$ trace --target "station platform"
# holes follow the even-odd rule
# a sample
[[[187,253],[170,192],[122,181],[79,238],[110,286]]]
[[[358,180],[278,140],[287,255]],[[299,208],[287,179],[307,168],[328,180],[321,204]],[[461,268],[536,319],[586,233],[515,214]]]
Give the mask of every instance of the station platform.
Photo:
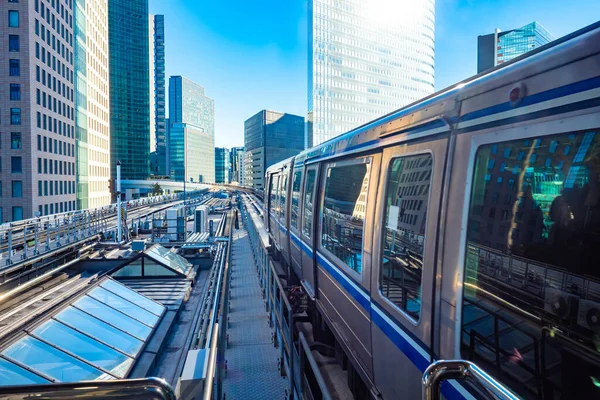
[[[227,364],[227,374],[223,382],[223,392],[226,399],[284,399],[286,395],[287,378],[281,376],[278,366],[279,351],[273,346],[273,331],[270,327],[256,267],[253,256],[249,238],[244,226],[240,222],[240,229],[234,231],[232,237],[229,325],[228,329],[229,343],[225,353],[225,357]]]

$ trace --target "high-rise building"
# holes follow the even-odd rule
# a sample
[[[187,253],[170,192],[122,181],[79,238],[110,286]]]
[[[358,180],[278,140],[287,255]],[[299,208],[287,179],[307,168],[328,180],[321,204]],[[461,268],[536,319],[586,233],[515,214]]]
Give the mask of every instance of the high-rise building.
[[[215,150],[215,183],[222,183],[226,184],[230,183],[230,150],[226,148],[220,148],[216,147]]]
[[[544,29],[539,23],[535,21],[520,28],[502,32],[497,28],[493,34],[478,36],[478,73],[480,73],[544,45],[555,39],[554,36]]]
[[[244,140],[245,148],[245,185],[261,190],[264,188],[264,175],[267,168],[277,162],[297,154],[304,149],[304,118],[296,115],[267,110],[262,110],[244,122],[245,134]]]
[[[215,182],[214,120],[214,100],[205,96],[203,87],[182,76],[171,76],[169,80],[169,133],[168,131],[170,174],[173,179],[180,181],[193,179],[194,182]]]
[[[333,2],[326,0],[309,0],[308,97],[308,119],[306,137],[306,147],[318,144],[417,100],[434,92],[434,32],[435,0],[341,0]]]
[[[3,43],[0,47],[0,71],[2,86],[0,90],[1,173],[0,192],[0,222],[16,221],[39,214],[48,214],[76,209],[76,200],[74,70],[74,9],[68,1],[60,0],[54,3],[45,0],[37,1],[3,2],[1,9],[3,13],[0,23],[0,33]]]
[[[121,179],[145,179],[149,177],[150,141],[150,106],[149,49],[148,0],[109,0],[109,41],[110,83],[111,177],[116,178],[116,162],[121,160]]]
[[[235,147],[231,148],[230,153],[230,182],[235,182],[242,185],[243,177],[243,166],[244,150],[244,146],[240,147]]]
[[[109,186],[110,174],[110,113],[108,35],[108,0],[95,1],[75,0],[75,34],[74,43],[75,97],[76,153],[77,208],[82,209],[100,207],[111,203],[111,195]]]
[[[149,19],[150,75],[150,150],[152,154],[151,169],[151,174],[164,176],[168,174],[167,168],[166,145],[166,91],[165,86],[166,82],[165,71],[165,53],[164,30],[164,15],[150,15]]]

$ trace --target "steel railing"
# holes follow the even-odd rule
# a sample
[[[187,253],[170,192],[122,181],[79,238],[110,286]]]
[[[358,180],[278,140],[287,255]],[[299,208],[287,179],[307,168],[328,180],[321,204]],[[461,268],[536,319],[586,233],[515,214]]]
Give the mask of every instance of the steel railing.
[[[442,360],[432,363],[425,371],[422,380],[422,400],[441,400],[441,385],[443,381],[450,380],[467,380],[474,384],[485,392],[491,398],[501,400],[518,400],[519,398],[503,385],[475,364],[465,360]]]
[[[120,399],[155,400],[176,400],[175,394],[171,386],[161,378],[143,378],[141,379],[107,380],[103,381],[87,381],[72,383],[62,383],[38,385],[16,386],[6,386],[0,387],[0,399],[8,400],[51,399],[55,400],[70,399],[95,399],[100,398],[106,400]]]
[[[269,315],[269,321],[274,330],[273,341],[275,346],[280,349],[280,366],[281,376],[288,376],[288,386],[287,391],[292,399],[317,399],[330,400],[331,396],[317,363],[312,353],[310,345],[301,331],[296,336],[294,314],[287,295],[287,290],[283,287],[272,262],[270,258],[268,237],[255,200],[245,194],[240,205],[241,216],[250,240],[255,263],[258,269],[259,279],[266,302],[266,310]]]

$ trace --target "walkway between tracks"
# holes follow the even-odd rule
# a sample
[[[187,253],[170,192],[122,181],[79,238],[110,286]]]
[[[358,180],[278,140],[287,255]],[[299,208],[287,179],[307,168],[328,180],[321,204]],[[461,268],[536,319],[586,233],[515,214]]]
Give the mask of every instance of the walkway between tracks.
[[[228,336],[229,334],[229,345],[225,352],[225,358],[227,362],[227,374],[223,382],[223,392],[227,400],[276,399],[284,399],[287,385],[287,378],[281,377],[278,367],[278,361],[279,351],[273,347],[272,337],[273,331],[269,326],[256,266],[252,254],[251,243],[240,219],[240,229],[234,231],[231,258],[231,287]]]

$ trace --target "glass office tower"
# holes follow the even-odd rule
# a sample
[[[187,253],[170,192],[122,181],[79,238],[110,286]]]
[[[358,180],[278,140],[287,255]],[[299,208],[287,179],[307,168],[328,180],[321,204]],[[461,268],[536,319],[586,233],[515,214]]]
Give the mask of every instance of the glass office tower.
[[[109,112],[108,5],[107,0],[98,0],[93,2],[82,0],[75,0],[74,56],[75,66],[75,129],[77,141],[76,151],[77,157],[76,168],[77,198],[77,209],[83,209],[100,207],[111,203],[111,195],[109,187],[110,171],[110,121]]]
[[[495,66],[511,60],[519,56],[544,45],[554,40],[554,36],[545,29],[539,23],[535,21],[520,28],[503,32],[497,29],[494,33],[478,37],[478,73],[482,72]]]
[[[247,186],[262,190],[264,186],[264,177],[266,169],[277,162],[296,155],[304,149],[304,118],[296,115],[268,110],[262,110],[244,122],[245,166],[244,182]]]
[[[231,166],[230,161],[230,150],[226,148],[215,148],[215,183],[222,183],[226,184],[230,183],[230,170]]]
[[[116,163],[120,160],[122,164],[121,169],[122,179],[145,179],[149,177],[150,141],[150,112],[149,43],[148,0],[109,0],[109,44],[110,80],[111,176],[116,179]]]
[[[163,176],[168,174],[166,148],[167,144],[166,137],[166,91],[165,58],[164,15],[150,15],[149,19],[150,73],[150,147],[152,154],[152,159],[151,174]]]
[[[334,2],[327,0],[309,0],[308,116],[306,146],[315,145],[320,143],[428,95],[434,92],[434,34],[435,0],[341,0]]]
[[[173,179],[180,181],[184,180],[198,182],[215,183],[214,122],[214,100],[206,96],[203,87],[182,76],[171,76],[169,80],[169,150],[170,174]]]

